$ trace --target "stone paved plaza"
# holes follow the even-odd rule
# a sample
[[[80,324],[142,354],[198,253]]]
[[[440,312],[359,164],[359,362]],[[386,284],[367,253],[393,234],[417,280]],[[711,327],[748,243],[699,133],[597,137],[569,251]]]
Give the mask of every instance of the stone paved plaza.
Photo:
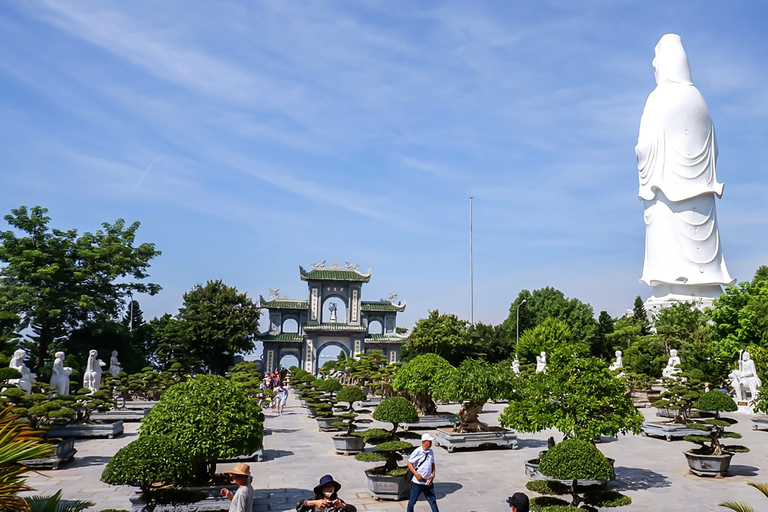
[[[746,485],[749,480],[768,481],[768,476],[760,471],[766,466],[767,431],[752,431],[749,416],[739,415],[740,423],[732,428],[745,436],[739,442],[751,448],[752,452],[734,455],[730,476],[722,479],[702,478],[690,475],[682,452],[693,445],[684,441],[667,442],[661,439],[633,436],[616,439],[603,438],[600,448],[607,456],[616,459],[616,481],[611,486],[632,497],[632,505],[614,510],[633,511],[669,510],[690,511],[727,510],[716,505],[726,499],[742,500],[761,510],[768,510],[768,501],[756,490]],[[319,433],[315,420],[308,418],[296,399],[291,395],[286,413],[278,418],[266,410],[266,427],[272,433],[264,438],[266,461],[251,464],[256,495],[254,511],[294,510],[296,501],[310,495],[320,476],[330,472],[343,486],[339,496],[363,511],[403,511],[407,502],[376,501],[370,497],[363,470],[372,465],[334,454],[331,433]],[[536,434],[520,434],[518,450],[507,449],[459,451],[450,454],[442,448],[435,448],[437,468],[436,488],[441,512],[508,511],[504,498],[516,491],[525,491],[526,477],[523,467],[524,460],[533,458],[545,447],[548,436],[561,437],[556,431],[546,431]],[[138,424],[127,424],[126,433],[117,439],[78,441],[76,459],[59,470],[32,473],[28,481],[38,492],[32,494],[50,494],[62,488],[66,499],[89,499],[97,504],[91,511],[112,508],[129,509],[132,488],[102,484],[99,479],[104,466],[115,452],[135,438]],[[504,404],[487,404],[482,419],[494,425]],[[422,498],[416,508],[419,512],[430,510]],[[655,419],[655,409],[644,409],[647,419]],[[444,406],[440,409],[455,411],[456,407]]]

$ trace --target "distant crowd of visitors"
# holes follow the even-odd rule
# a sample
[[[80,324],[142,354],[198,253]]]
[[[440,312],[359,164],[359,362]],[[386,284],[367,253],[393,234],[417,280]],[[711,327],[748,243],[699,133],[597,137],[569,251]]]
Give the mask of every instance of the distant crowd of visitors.
[[[282,415],[284,409],[287,402],[288,394],[288,385],[286,380],[289,370],[282,368],[279,372],[275,371],[271,374],[268,373],[264,378],[261,384],[262,395],[259,400],[259,406],[263,407],[266,397],[263,391],[268,390],[275,392],[270,401],[270,408],[275,411],[278,415]]]

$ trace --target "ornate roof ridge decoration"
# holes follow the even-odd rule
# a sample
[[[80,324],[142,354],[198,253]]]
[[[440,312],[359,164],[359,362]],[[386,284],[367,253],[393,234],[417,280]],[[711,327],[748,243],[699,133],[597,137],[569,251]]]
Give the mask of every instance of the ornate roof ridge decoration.
[[[365,338],[365,343],[403,343],[407,340],[408,336],[404,334],[392,333],[385,333],[383,334],[367,334]]]
[[[279,288],[274,289],[270,288],[269,289],[270,299],[273,300],[288,300],[288,297],[279,293]]]
[[[384,312],[388,311],[403,312],[406,307],[406,302],[407,301],[403,300],[396,304],[391,303],[379,300],[381,301],[361,301],[361,311],[379,311]]]
[[[281,333],[276,335],[265,332],[267,333],[260,334],[255,338],[259,341],[288,342],[303,342],[303,333]]]
[[[352,264],[346,261],[344,268],[340,267],[337,262],[333,262],[332,266],[327,268],[325,264],[325,259],[318,263],[312,262],[310,271],[305,270],[301,265],[299,267],[301,280],[306,281],[310,280],[331,281],[340,281],[369,282],[373,270],[370,267],[365,273],[359,272],[359,264]]]
[[[335,332],[367,332],[365,325],[341,323],[322,323],[320,324],[312,324],[302,325],[304,332],[332,331]]]
[[[307,309],[309,305],[308,300],[283,298],[270,300],[265,300],[261,294],[259,297],[260,301],[260,305],[262,308],[275,309]]]

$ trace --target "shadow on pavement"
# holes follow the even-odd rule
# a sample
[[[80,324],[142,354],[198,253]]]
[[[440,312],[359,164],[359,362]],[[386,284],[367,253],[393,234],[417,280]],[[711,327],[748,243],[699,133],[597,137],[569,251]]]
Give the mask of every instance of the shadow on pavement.
[[[639,468],[615,467],[616,480],[611,486],[619,490],[645,490],[655,488],[663,488],[672,486],[670,480],[664,475],[645,469]]]
[[[728,476],[755,476],[758,474],[759,468],[752,466],[742,465],[738,465],[730,464],[728,471]]]
[[[287,456],[294,455],[294,451],[275,449],[263,449],[264,460],[272,460]]]
[[[440,499],[464,487],[460,483],[447,482],[442,482],[440,483],[435,483],[434,488],[437,499]]]
[[[271,433],[292,433],[300,431],[298,430],[300,429],[296,429],[280,428],[276,429],[272,428],[274,429],[270,429]]]
[[[254,510],[294,510],[297,503],[303,499],[312,499],[314,492],[310,489],[286,488],[276,488],[272,489],[254,489]],[[264,504],[269,504],[269,507],[264,508]],[[341,499],[346,499],[342,495]]]
[[[63,464],[64,467],[68,468],[89,467],[87,466],[106,465],[111,459],[111,457],[99,456],[86,456],[82,457],[77,456],[71,461]]]

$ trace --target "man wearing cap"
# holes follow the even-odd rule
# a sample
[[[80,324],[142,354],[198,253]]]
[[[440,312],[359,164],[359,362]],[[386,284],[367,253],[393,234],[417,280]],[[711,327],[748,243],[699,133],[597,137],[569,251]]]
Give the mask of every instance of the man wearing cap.
[[[529,499],[527,495],[518,491],[517,493],[507,499],[507,503],[511,506],[511,512],[529,512]]]
[[[238,485],[238,489],[234,494],[228,489],[225,488],[220,491],[226,498],[232,501],[229,508],[229,512],[251,512],[253,508],[253,489],[250,483],[250,465],[243,463],[237,463],[234,467],[227,470],[231,477],[233,482]]]
[[[413,475],[411,493],[407,509],[407,512],[412,512],[420,494],[423,493],[430,506],[432,512],[439,512],[436,502],[433,483],[436,471],[434,454],[431,448],[433,437],[428,433],[424,433],[421,438],[421,446],[415,449],[410,456],[408,460],[408,468]]]

